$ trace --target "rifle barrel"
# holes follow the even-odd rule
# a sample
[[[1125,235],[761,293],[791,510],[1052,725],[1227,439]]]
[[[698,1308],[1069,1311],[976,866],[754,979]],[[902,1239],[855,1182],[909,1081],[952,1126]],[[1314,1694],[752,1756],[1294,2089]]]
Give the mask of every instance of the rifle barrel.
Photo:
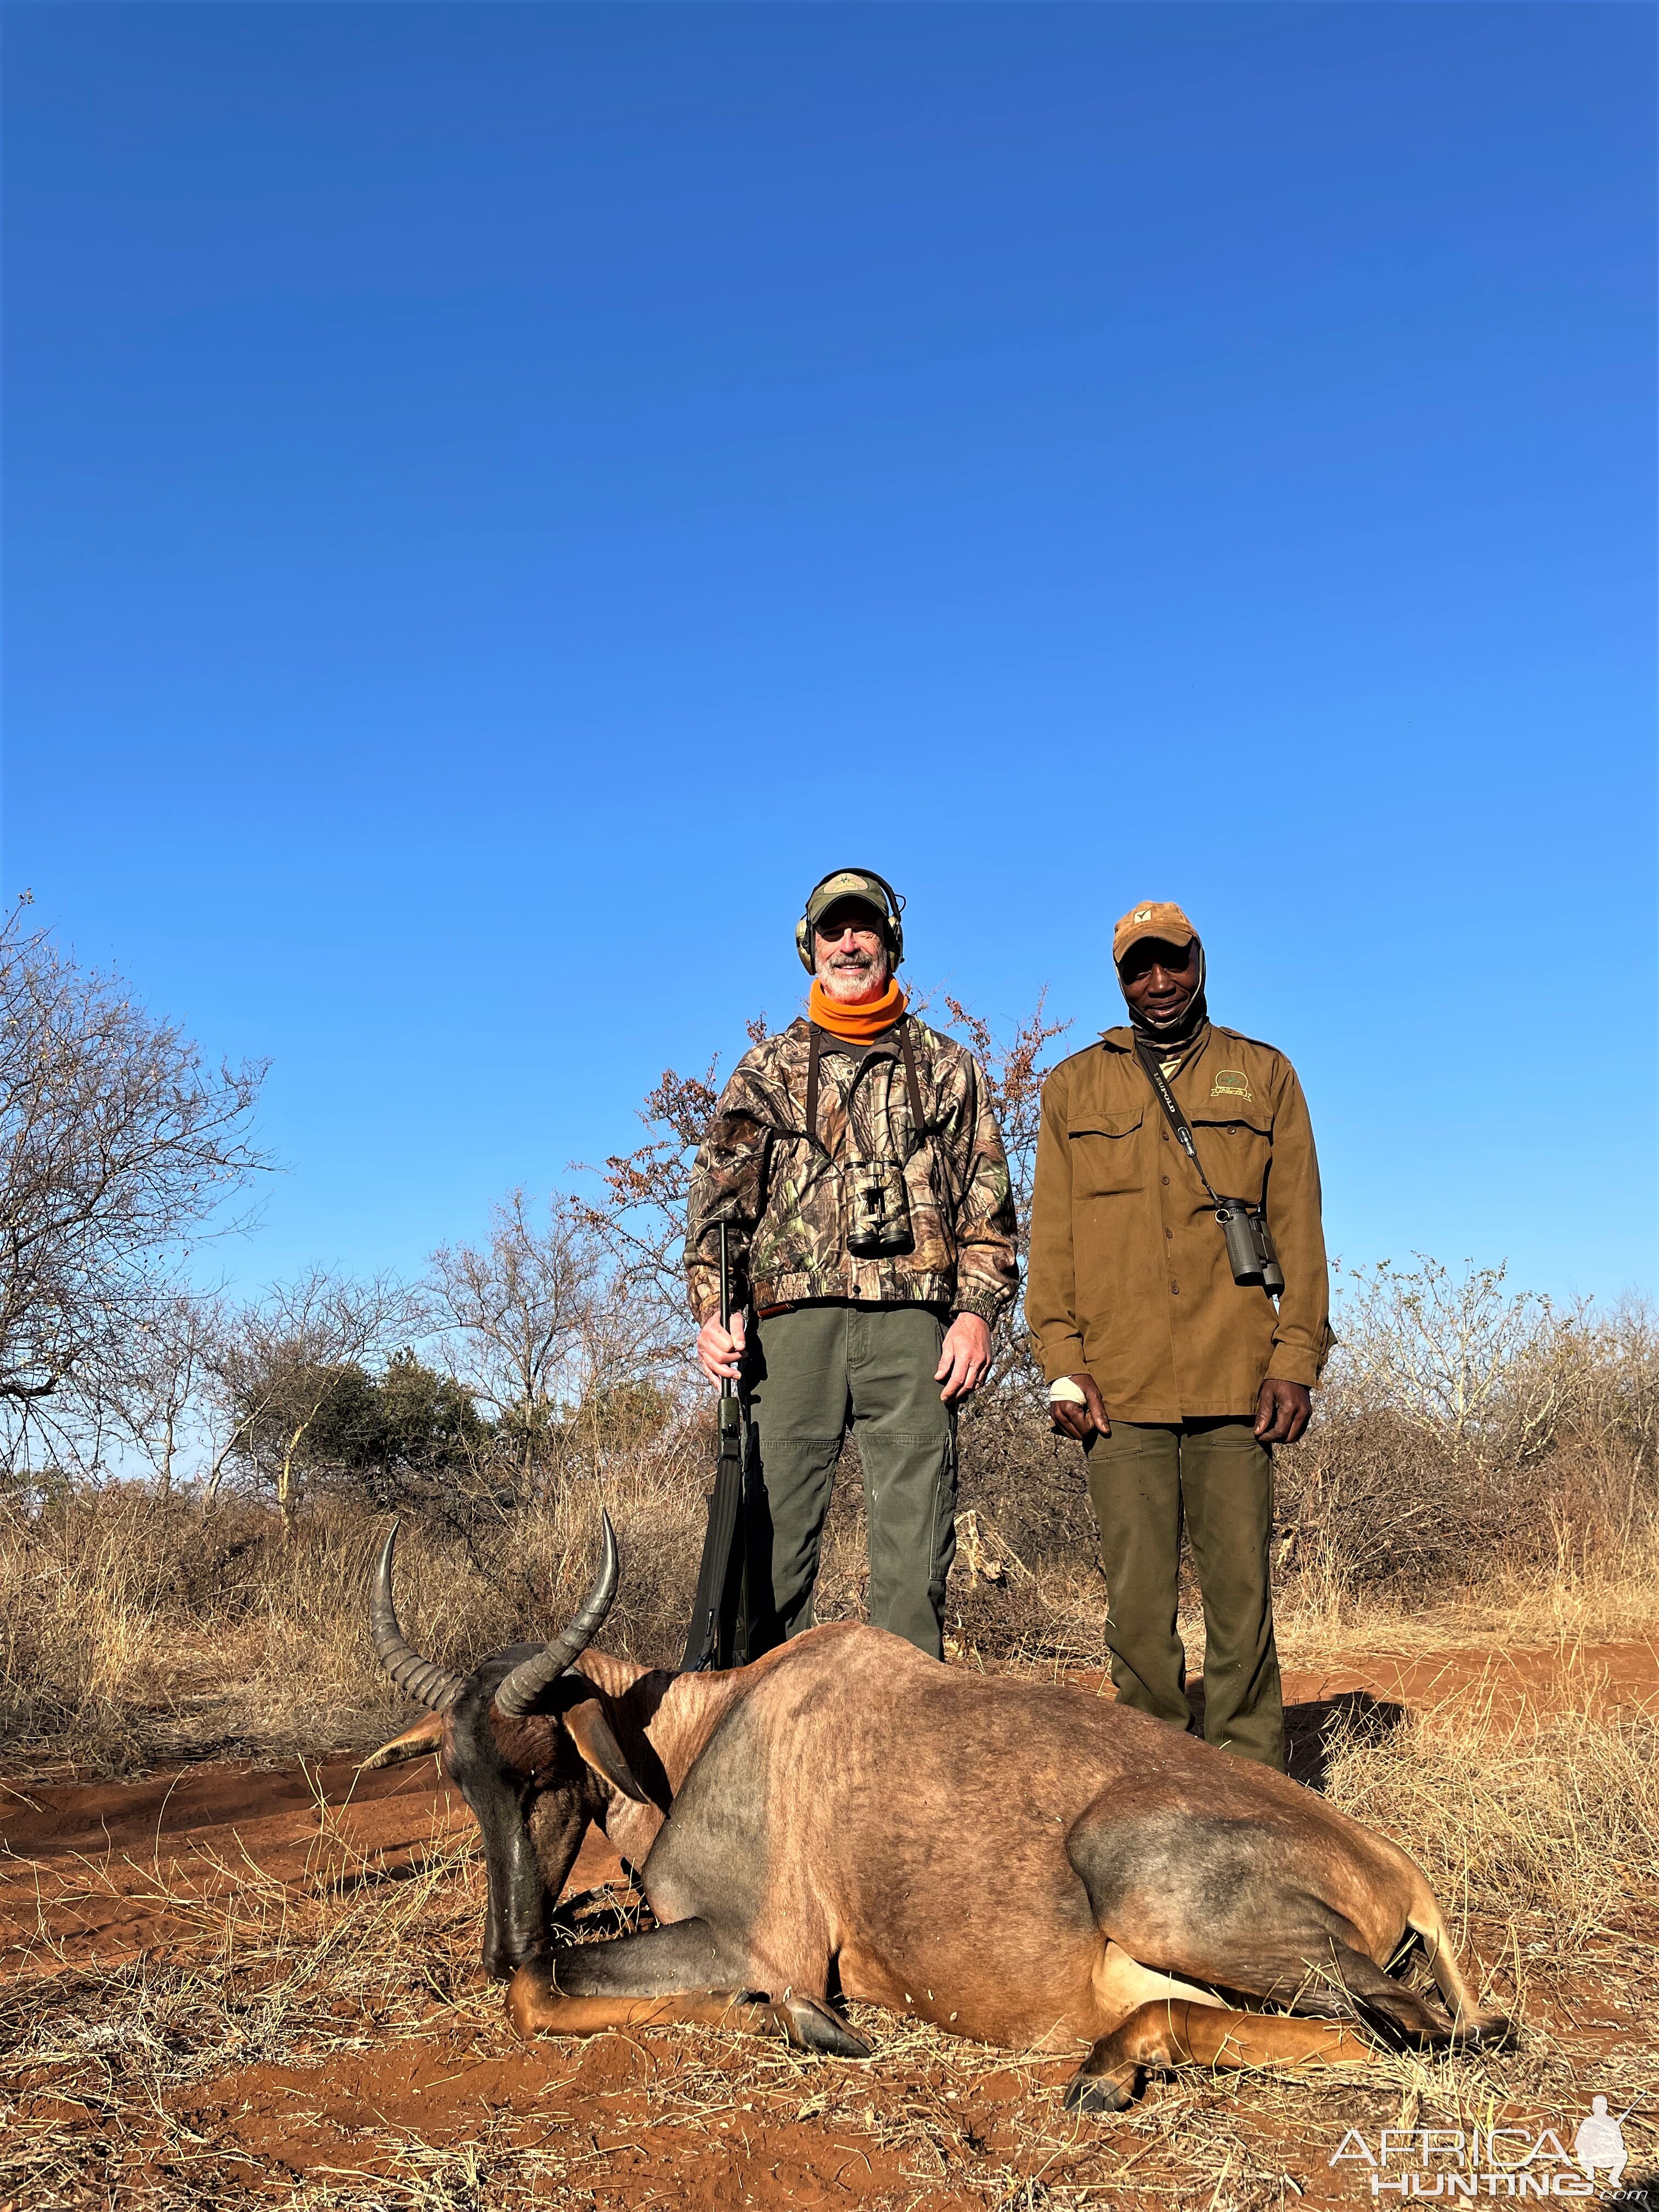
[[[730,1295],[727,1246],[727,1224],[723,1219],[719,1225],[720,1256],[720,1306],[721,1328],[729,1333],[731,1322]],[[721,1382],[720,1394],[724,1399],[734,1395],[734,1385],[729,1376],[724,1376]]]

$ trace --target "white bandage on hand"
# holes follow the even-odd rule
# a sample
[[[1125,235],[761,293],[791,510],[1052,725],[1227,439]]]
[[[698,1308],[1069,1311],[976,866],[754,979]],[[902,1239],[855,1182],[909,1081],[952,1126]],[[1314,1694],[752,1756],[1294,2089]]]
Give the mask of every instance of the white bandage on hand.
[[[1051,1404],[1060,1403],[1086,1406],[1087,1402],[1085,1393],[1077,1382],[1068,1376],[1062,1376],[1049,1385],[1048,1398]]]

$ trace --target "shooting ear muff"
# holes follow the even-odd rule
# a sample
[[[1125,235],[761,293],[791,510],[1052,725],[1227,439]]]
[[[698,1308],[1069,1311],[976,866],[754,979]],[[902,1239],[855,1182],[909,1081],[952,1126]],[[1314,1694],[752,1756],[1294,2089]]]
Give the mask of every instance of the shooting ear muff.
[[[883,920],[894,970],[903,960],[903,934],[902,915],[905,902],[884,878],[872,869],[832,869],[813,886],[795,930],[796,950],[801,963],[810,975],[817,972],[812,944],[813,926],[808,916],[811,901],[816,892],[839,873],[860,873],[881,888],[887,900],[887,912]]]

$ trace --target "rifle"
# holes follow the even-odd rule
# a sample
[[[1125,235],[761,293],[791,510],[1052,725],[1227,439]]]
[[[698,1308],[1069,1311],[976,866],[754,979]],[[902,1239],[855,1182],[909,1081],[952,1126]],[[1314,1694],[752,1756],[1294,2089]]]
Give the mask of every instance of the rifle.
[[[732,1666],[748,1634],[744,1606],[744,1560],[740,1524],[743,1483],[742,1411],[734,1382],[726,1376],[721,1382],[718,1413],[718,1449],[714,1481],[708,1495],[708,1526],[682,1672]],[[729,1331],[731,1320],[726,1223],[720,1223],[720,1316],[722,1328]]]

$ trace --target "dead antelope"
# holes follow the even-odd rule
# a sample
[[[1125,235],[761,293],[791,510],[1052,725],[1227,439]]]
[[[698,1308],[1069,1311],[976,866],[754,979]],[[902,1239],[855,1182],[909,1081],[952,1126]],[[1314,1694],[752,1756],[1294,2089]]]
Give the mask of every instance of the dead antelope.
[[[939,1664],[888,1632],[852,1623],[818,1626],[741,1670],[689,1674],[643,1668],[589,1649],[618,1586],[618,1548],[606,1516],[602,1563],[590,1594],[561,1637],[498,1652],[463,1677],[420,1658],[400,1632],[391,1590],[395,1524],[380,1556],[370,1607],[375,1650],[394,1680],[432,1712],[371,1763],[435,1750],[478,1820],[489,1874],[485,1971],[510,1981],[508,2011],[523,2035],[691,2021],[768,2029],[811,2050],[858,2058],[871,2051],[833,2008],[838,1995],[866,2000],[970,2038],[1018,2049],[1088,2049],[1066,2102],[1089,2111],[1121,2108],[1147,2069],[1342,2064],[1373,2055],[1351,2021],[1421,2045],[1489,2039],[1506,2024],[1474,1999],[1425,1878],[1407,1855],[1298,1784],[1081,1690],[998,1680]],[[590,1822],[598,1822],[636,1875],[659,1927],[604,1943],[555,1943],[551,1914]],[[1444,2003],[1407,1987],[1387,1969],[1419,1942]]]

